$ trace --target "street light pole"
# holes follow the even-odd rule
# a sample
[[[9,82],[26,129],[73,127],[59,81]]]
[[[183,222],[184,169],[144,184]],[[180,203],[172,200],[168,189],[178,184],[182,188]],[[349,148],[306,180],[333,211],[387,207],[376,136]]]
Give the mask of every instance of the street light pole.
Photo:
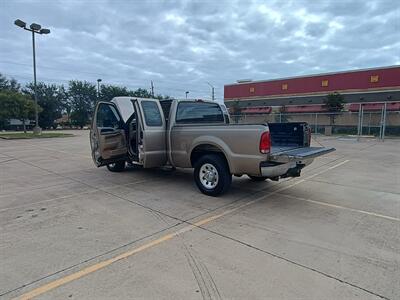
[[[35,43],[35,33],[32,29],[32,38],[33,58],[33,63],[34,83],[34,90],[35,110],[35,126],[33,130],[34,134],[41,134],[41,129],[39,125],[38,116],[38,108],[37,89],[36,69],[36,62]]]
[[[185,93],[185,97],[187,100],[189,92],[190,91],[186,91]]]
[[[41,25],[34,23],[32,23],[29,27],[28,29],[26,26],[26,22],[23,21],[19,19],[18,19],[14,21],[15,25],[22,28],[23,29],[32,32],[32,38],[33,58],[33,62],[34,84],[34,89],[35,111],[35,126],[33,130],[34,134],[41,134],[41,128],[39,127],[38,116],[38,107],[37,90],[36,69],[36,63],[35,42],[35,33],[38,34],[49,34],[50,30],[45,28],[41,28]]]

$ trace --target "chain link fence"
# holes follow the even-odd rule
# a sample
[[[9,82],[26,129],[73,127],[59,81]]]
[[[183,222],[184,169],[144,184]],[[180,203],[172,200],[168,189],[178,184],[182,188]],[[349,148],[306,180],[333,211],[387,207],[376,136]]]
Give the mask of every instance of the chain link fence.
[[[358,112],[340,112],[334,113],[330,112],[318,113],[281,113],[259,114],[249,114],[231,115],[231,119],[233,123],[240,123],[244,124],[272,122],[307,122],[311,127],[313,133],[318,133],[327,135],[336,134],[354,135],[363,136],[363,135],[374,136],[383,139],[387,136],[400,136],[400,111],[388,111],[383,109],[380,111],[363,111],[362,109]]]

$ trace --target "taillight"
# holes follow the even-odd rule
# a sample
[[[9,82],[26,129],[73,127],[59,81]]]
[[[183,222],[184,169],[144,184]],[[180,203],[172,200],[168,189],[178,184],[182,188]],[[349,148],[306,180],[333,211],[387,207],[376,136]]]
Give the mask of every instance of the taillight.
[[[259,148],[261,153],[265,154],[270,152],[271,144],[270,132],[268,131],[262,133],[260,141],[260,144]]]

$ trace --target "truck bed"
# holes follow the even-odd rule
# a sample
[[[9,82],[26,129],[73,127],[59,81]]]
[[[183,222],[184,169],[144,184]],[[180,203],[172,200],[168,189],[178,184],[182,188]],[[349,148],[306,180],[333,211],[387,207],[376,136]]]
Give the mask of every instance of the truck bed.
[[[306,139],[308,132],[307,133],[308,128],[307,123],[303,122],[294,122],[292,123],[268,123],[269,128],[271,137],[272,146],[283,149],[303,147],[307,145],[308,141]]]
[[[300,122],[296,123],[268,123],[271,137],[271,156],[270,160],[273,161],[284,162],[294,158],[299,159],[297,160],[310,159],[334,151],[334,148],[316,147],[311,147],[309,144],[309,138],[311,133],[309,132],[307,123]]]

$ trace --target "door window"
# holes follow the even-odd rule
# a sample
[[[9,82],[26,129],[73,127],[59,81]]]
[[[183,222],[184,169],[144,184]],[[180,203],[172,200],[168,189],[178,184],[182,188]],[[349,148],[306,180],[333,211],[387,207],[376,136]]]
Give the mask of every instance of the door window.
[[[141,104],[143,111],[145,119],[146,125],[149,126],[162,126],[162,119],[160,111],[158,106],[156,102],[152,101],[142,101]]]
[[[121,123],[120,118],[114,106],[106,104],[100,104],[98,108],[96,119],[96,126],[102,128],[102,127],[119,128]]]

